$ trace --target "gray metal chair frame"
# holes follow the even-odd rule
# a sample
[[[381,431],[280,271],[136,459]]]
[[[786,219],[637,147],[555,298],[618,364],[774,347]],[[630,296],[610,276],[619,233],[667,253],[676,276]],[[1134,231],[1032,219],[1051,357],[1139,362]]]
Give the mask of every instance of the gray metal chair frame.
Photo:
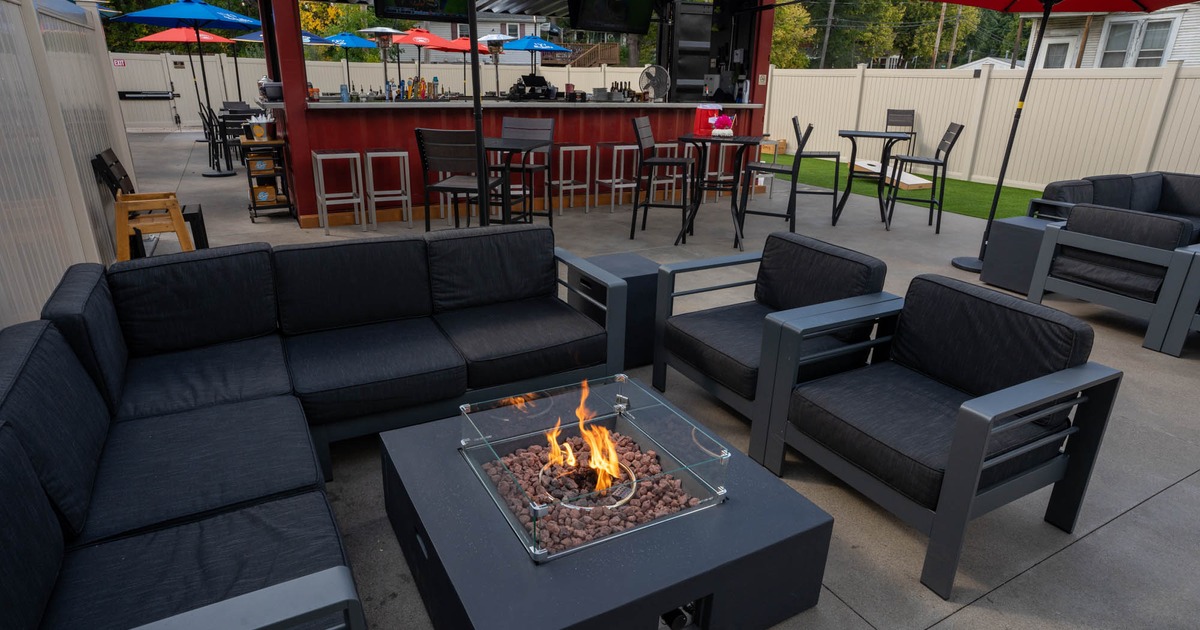
[[[1040,304],[1048,291],[1108,307],[1123,313],[1149,320],[1142,347],[1163,352],[1169,326],[1176,311],[1187,276],[1196,256],[1200,254],[1200,245],[1193,245],[1172,250],[1167,250],[1065,230],[1065,222],[1047,225],[1029,289],[1028,301]],[[1062,245],[1160,266],[1167,270],[1155,302],[1148,302],[1110,291],[1050,276],[1051,266]]]
[[[1164,340],[1161,351],[1176,357],[1181,356],[1189,331],[1200,331],[1200,277],[1200,250],[1194,258],[1187,274]]]
[[[802,133],[798,117],[794,115],[792,123],[797,143],[796,152],[791,166],[765,162],[748,162],[745,167],[743,177],[740,220],[744,226],[745,214],[774,217],[789,219],[789,231],[795,232],[797,195],[819,195],[830,196],[835,208],[838,192],[838,179],[840,175],[840,162],[835,162],[834,187],[832,191],[820,190],[805,190],[800,188],[799,173],[802,157],[831,157],[840,158],[840,152],[806,152],[805,148],[813,129],[813,125],[809,123]],[[784,213],[748,209],[749,192],[755,173],[770,173],[790,176],[788,207]]]
[[[906,154],[910,156],[914,154],[916,141],[915,119],[916,115],[915,110],[909,109],[886,109],[885,127],[885,131],[896,131],[909,134],[909,138],[906,142]]]
[[[803,366],[834,356],[872,348],[872,363],[889,360],[892,336],[904,299],[885,293],[806,307],[794,312],[768,315],[766,335],[778,336],[772,403],[767,428],[766,452],[749,454],[779,475],[788,445],[888,511],[930,537],[920,581],[944,599],[950,597],[969,521],[1048,485],[1055,484],[1043,520],[1068,533],[1074,529],[1123,373],[1099,364],[1090,362],[969,400],[958,411],[953,440],[936,510],[923,506],[796,429],[787,419],[792,387],[803,378]],[[985,456],[990,436],[1065,411],[1075,408],[1072,426],[1020,448],[989,458]],[[1069,437],[1064,452],[1049,461],[986,488],[978,488],[981,471],[1058,440]],[[830,352],[806,355],[803,347],[806,339],[873,322],[878,326],[875,339]],[[1010,422],[998,423],[1033,409],[1040,409]]]
[[[639,117],[632,120],[638,151],[635,172],[636,186],[634,190],[633,210],[630,234],[630,240],[635,238],[639,207],[642,211],[642,231],[646,230],[649,208],[672,208],[681,210],[681,222],[686,225],[689,202],[689,182],[694,181],[695,173],[694,159],[690,157],[661,156],[656,153],[656,144],[649,117]],[[654,202],[654,190],[658,168],[680,168],[682,172],[682,180],[680,186],[682,193],[681,203]],[[645,190],[645,201],[641,199]]]
[[[445,193],[451,196],[455,227],[460,227],[458,208],[460,194],[466,196],[468,203],[479,195],[477,172],[475,133],[470,130],[443,130],[419,128],[415,131],[421,163],[424,192],[425,228],[427,232],[431,230],[431,212],[430,199],[433,193]],[[489,177],[487,184],[489,191],[501,185],[503,180],[499,177]],[[431,173],[448,172],[448,177],[431,184]],[[470,216],[468,212],[466,225],[470,226]]]
[[[551,154],[552,145],[524,153],[520,163],[509,165],[509,171],[522,175],[521,194],[521,212],[509,215],[514,219],[522,218],[531,223],[534,216],[544,216],[548,218],[549,224],[553,227],[553,206],[551,192],[551,182],[553,178]],[[550,118],[503,117],[501,137],[508,139],[524,139],[554,141],[555,120]],[[534,180],[537,173],[543,173],[543,212],[536,212],[532,209]],[[540,160],[534,159],[540,155]]]
[[[934,225],[934,211],[936,207],[937,217],[935,234],[939,234],[944,200],[946,167],[951,152],[960,137],[964,126],[957,123],[950,123],[939,144],[933,157],[926,157],[907,155],[895,155],[893,161],[893,166],[889,172],[896,174],[891,183],[887,200],[888,211],[885,226],[889,229],[897,201],[906,201],[927,204],[929,208],[928,225]],[[900,196],[900,174],[914,165],[930,166],[933,170],[929,198]]]

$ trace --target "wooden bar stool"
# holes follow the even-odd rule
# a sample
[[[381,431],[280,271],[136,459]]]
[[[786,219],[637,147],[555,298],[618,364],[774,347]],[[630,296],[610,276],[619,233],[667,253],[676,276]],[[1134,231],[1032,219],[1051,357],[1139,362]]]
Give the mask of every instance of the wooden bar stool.
[[[312,154],[314,178],[319,221],[324,230],[325,235],[329,235],[328,206],[333,205],[352,205],[355,224],[360,224],[360,213],[362,230],[367,231],[366,210],[363,191],[362,157],[357,151],[337,150],[314,150]],[[326,187],[324,167],[326,163],[342,160],[349,162],[351,190],[338,192],[329,192]]]
[[[558,191],[558,208],[560,217],[563,213],[564,201],[564,193],[570,192],[571,204],[574,208],[576,191],[583,191],[585,198],[585,213],[590,212],[591,184],[590,180],[592,159],[591,147],[586,145],[555,144],[554,149],[558,154],[558,179],[551,180],[551,186]],[[577,164],[580,154],[582,154],[584,163],[582,180],[575,179],[575,175],[578,171]],[[568,154],[570,158],[569,167],[566,161]]]
[[[411,192],[410,161],[408,152],[402,149],[383,148],[364,151],[365,172],[365,188],[367,212],[371,226],[377,229],[377,203],[401,202],[402,218],[406,220],[409,228],[413,227]],[[399,181],[399,189],[376,189],[374,163],[375,159],[386,160],[395,160]]]
[[[193,241],[184,221],[181,208],[174,193],[155,193],[127,194],[118,192],[114,206],[116,215],[115,220],[116,258],[120,262],[130,260],[131,253],[130,238],[136,229],[145,234],[174,232],[177,236],[182,251],[187,252],[194,251]]]

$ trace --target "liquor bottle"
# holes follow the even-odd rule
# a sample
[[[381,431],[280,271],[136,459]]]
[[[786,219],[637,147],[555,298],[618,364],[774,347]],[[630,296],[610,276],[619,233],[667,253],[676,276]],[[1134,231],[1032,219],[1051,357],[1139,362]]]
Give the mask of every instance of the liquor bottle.
[[[434,98],[434,99],[438,98],[438,94],[439,86],[438,77],[434,76],[432,82],[432,89],[430,94],[430,98]]]

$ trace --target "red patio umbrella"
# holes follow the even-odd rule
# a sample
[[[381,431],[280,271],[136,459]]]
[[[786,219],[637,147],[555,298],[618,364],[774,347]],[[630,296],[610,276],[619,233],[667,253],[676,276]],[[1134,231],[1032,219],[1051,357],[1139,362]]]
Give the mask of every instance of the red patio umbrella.
[[[1186,3],[1190,0],[949,0],[953,4],[958,4],[1005,12],[1031,13],[1040,11],[1042,15],[1034,44],[1031,58],[1026,60],[1026,74],[1016,107],[1008,140],[978,257],[957,257],[952,260],[952,265],[957,268],[977,273],[982,270],[982,260],[986,251],[990,230],[993,224],[1012,149],[1034,69],[1036,65],[1048,19],[1052,12],[1149,12]]]
[[[154,43],[185,43],[198,104],[204,102],[200,97],[199,88],[190,50],[190,43],[196,43],[199,49],[199,43],[230,44],[236,43],[229,39],[202,30],[185,27],[175,27],[136,40],[137,42]]]
[[[417,78],[421,76],[420,70],[421,56],[421,48],[426,47],[441,49],[450,44],[449,41],[425,29],[419,28],[413,28],[406,31],[403,35],[393,40],[393,43],[397,45],[411,45],[418,48],[417,59]]]
[[[429,46],[433,49],[448,52],[460,52],[463,56],[463,94],[466,95],[467,73],[467,66],[466,55],[472,50],[472,42],[469,37],[463,36],[450,41],[445,46]],[[481,53],[487,54],[489,50],[486,44],[475,42],[475,48]]]

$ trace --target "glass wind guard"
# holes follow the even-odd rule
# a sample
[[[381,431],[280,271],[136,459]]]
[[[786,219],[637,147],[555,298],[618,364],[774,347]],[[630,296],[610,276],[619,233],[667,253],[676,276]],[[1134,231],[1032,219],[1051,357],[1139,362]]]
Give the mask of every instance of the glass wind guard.
[[[725,500],[724,473],[730,454],[707,430],[669,408],[642,386],[622,375],[463,407],[462,453],[534,560],[540,563],[636,530],[711,507]]]

